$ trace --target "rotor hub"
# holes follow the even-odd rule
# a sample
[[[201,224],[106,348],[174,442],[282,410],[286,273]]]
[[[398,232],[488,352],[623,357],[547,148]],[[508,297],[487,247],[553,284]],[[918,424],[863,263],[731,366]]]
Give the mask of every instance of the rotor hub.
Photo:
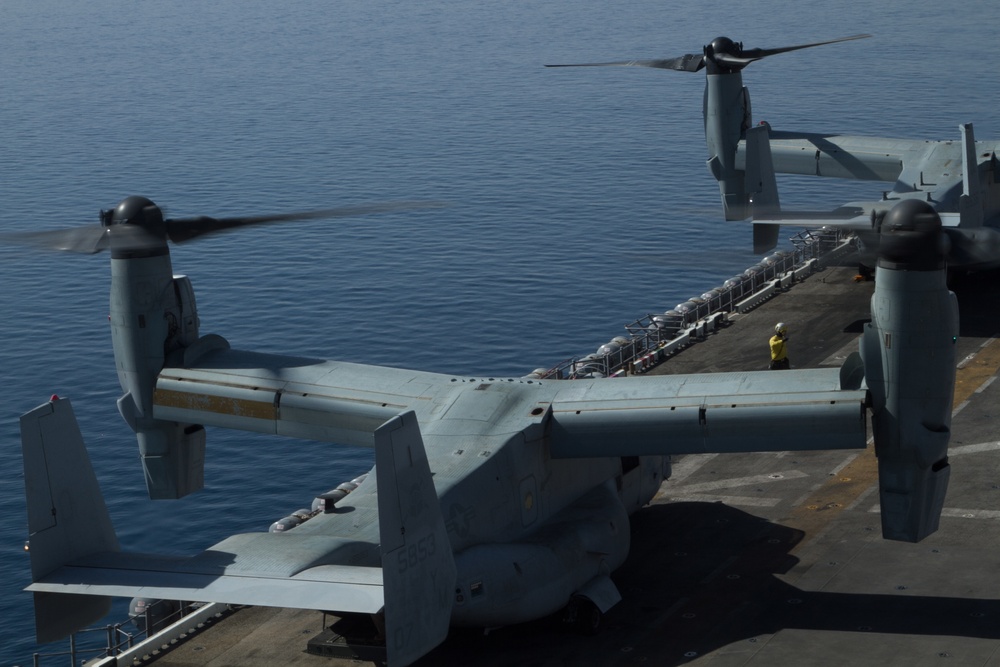
[[[744,60],[743,44],[721,35],[703,48],[705,65],[709,74],[725,74],[739,72],[749,64],[750,60]]]
[[[162,212],[150,199],[140,196],[130,196],[120,202],[114,209],[106,211],[102,210],[100,216],[113,258],[123,259],[159,255],[167,252],[167,228]]]
[[[906,199],[897,204],[885,214],[881,227],[882,231],[879,252],[879,265],[888,268],[912,270],[936,270],[944,268],[948,242],[947,238],[942,232],[942,223],[939,214],[928,202],[918,199]]]
[[[721,36],[714,39],[709,45],[705,47],[706,55],[722,53],[733,55],[738,55],[742,50],[742,45],[727,37]]]
[[[147,226],[163,226],[163,215],[159,208],[149,199],[141,196],[130,196],[120,202],[114,209],[107,211],[101,211],[101,221],[104,226],[108,226],[120,224],[136,224]]]

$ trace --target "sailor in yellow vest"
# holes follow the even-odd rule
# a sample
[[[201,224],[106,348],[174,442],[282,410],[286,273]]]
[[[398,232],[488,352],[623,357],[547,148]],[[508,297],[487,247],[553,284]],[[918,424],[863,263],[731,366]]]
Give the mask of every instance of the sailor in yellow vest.
[[[771,359],[769,367],[772,370],[782,370],[790,368],[790,364],[787,354],[786,344],[788,339],[787,334],[787,326],[783,323],[778,323],[775,327],[775,335],[771,337],[769,343],[770,347]]]

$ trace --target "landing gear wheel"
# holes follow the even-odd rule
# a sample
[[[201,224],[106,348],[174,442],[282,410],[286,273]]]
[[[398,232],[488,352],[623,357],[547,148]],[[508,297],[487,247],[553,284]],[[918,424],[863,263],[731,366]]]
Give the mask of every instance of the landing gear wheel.
[[[563,618],[565,622],[574,626],[577,631],[587,636],[592,636],[599,633],[603,624],[603,612],[589,599],[582,597],[572,598],[568,605]]]
[[[599,633],[603,624],[603,614],[597,606],[589,600],[581,600],[577,616],[577,627],[581,633],[587,636],[593,636]]]

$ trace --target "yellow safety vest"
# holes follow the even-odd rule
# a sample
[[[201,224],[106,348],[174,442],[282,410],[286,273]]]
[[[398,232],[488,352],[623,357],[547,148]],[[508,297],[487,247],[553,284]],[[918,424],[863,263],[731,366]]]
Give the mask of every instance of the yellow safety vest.
[[[787,356],[785,339],[776,334],[777,335],[772,336],[769,341],[772,361],[783,361]]]

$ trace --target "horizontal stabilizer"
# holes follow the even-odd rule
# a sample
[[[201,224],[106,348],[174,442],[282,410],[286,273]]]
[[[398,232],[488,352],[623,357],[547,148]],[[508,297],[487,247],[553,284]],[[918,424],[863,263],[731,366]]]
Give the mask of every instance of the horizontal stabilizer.
[[[118,542],[102,495],[88,456],[70,401],[54,399],[23,415],[20,420],[23,452],[32,580],[38,581],[68,562],[97,553],[119,550]],[[110,611],[111,599],[101,596],[74,597],[70,600],[61,595],[35,593],[36,638],[41,643],[54,641],[100,619]]]
[[[289,576],[270,575],[262,571],[219,574],[204,566],[206,560],[234,560],[234,554],[227,554],[222,548],[225,542],[214,549],[193,558],[162,557],[127,553],[108,553],[77,561],[60,569],[30,586],[30,590],[43,593],[60,592],[106,595],[116,597],[138,597],[364,613],[377,613],[383,606],[381,569],[340,565],[318,565]],[[268,538],[283,550],[310,549],[308,537],[290,534],[258,534],[263,538]],[[258,559],[263,562],[268,559],[258,553]]]
[[[831,212],[793,211],[782,212],[782,213],[756,217],[753,218],[754,226],[778,226],[782,225],[811,228],[830,227],[850,230],[867,231],[872,229],[871,215],[865,214],[841,216]]]
[[[840,215],[835,211],[820,212],[816,211],[784,211],[778,214],[752,218],[754,225],[769,226],[778,226],[782,225],[798,227],[815,228],[826,227],[858,231],[873,231],[872,214],[854,214]],[[959,213],[938,213],[944,227],[959,227],[961,219]]]

